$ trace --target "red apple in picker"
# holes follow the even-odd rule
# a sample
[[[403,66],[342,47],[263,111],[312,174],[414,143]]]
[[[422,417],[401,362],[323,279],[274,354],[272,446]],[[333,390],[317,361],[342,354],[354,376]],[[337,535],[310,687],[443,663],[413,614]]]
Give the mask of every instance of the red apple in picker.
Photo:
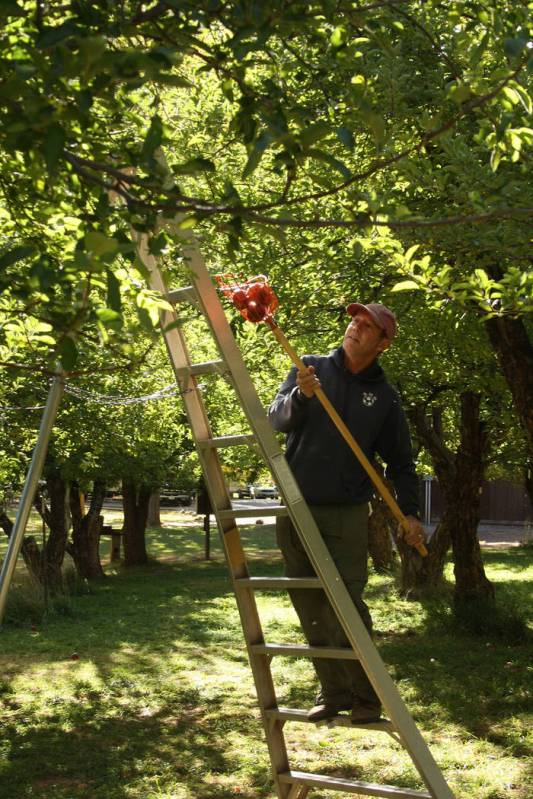
[[[259,322],[263,320],[266,314],[266,308],[259,303],[253,300],[249,300],[247,304],[246,313],[247,319],[252,322]]]
[[[247,293],[241,289],[239,289],[233,293],[232,299],[234,304],[239,310],[243,310],[246,306],[248,301]]]

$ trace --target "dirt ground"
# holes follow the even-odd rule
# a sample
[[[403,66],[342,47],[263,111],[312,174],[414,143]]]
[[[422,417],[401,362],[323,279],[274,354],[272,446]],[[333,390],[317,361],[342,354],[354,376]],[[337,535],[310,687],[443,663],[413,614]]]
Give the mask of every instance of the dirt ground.
[[[491,524],[483,523],[478,526],[478,536],[480,543],[483,547],[494,548],[501,548],[514,547],[528,543],[533,543],[533,525],[529,523],[506,524],[498,523]],[[433,524],[429,526],[425,525],[426,530],[430,535],[437,525]]]

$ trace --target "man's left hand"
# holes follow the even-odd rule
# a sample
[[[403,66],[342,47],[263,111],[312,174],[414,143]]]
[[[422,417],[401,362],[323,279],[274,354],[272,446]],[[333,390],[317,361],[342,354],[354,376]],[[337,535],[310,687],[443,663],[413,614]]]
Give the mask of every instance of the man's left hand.
[[[406,530],[402,524],[401,531],[402,535],[407,544],[414,547],[420,544],[424,544],[426,540],[426,534],[420,520],[410,515],[405,517],[408,523],[408,529]]]

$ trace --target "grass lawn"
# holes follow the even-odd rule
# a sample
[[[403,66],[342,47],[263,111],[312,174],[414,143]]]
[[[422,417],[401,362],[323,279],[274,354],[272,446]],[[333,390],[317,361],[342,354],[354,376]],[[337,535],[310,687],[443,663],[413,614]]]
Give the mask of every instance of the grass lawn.
[[[192,516],[165,513],[166,528],[149,532],[149,550],[155,560],[148,568],[126,571],[107,566],[108,578],[87,594],[74,597],[64,616],[54,615],[36,627],[6,625],[0,633],[0,796],[9,799],[161,799],[271,799],[273,795],[267,754],[237,613],[217,538],[213,536],[212,561],[203,561],[203,534]],[[398,599],[392,578],[372,575],[367,594],[375,622],[379,651],[458,799],[529,799],[533,793],[531,770],[528,778],[528,740],[527,692],[532,683],[531,647],[453,633],[438,605],[413,603]],[[403,749],[383,733],[289,723],[285,727],[293,768],[370,781],[424,788]],[[501,597],[526,609],[528,584],[533,572],[531,547],[485,552],[487,572]],[[308,661],[275,658],[272,666],[281,704],[304,708],[313,703],[315,685]],[[303,640],[286,594],[267,591],[257,596],[267,642]],[[253,575],[282,573],[271,526],[242,528]],[[345,794],[315,791],[312,799],[331,799]]]

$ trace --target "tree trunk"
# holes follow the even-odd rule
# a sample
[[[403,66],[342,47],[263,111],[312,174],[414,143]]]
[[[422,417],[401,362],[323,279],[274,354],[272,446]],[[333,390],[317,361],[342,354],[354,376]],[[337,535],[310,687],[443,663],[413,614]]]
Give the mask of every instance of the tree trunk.
[[[393,535],[400,557],[401,563],[400,592],[405,596],[416,598],[428,595],[441,588],[444,582],[443,572],[447,553],[450,547],[451,541],[449,530],[449,525],[445,512],[442,520],[427,543],[428,556],[423,557],[412,547],[406,544],[403,539],[398,536],[397,527],[394,528]]]
[[[463,601],[473,599],[494,599],[494,587],[485,574],[477,532],[480,519],[480,500],[481,488],[484,475],[484,464],[487,448],[487,437],[484,424],[480,420],[480,395],[469,391],[461,394],[461,438],[456,459],[456,477],[452,501],[448,500],[455,576],[455,601]]]
[[[151,492],[148,509],[147,526],[162,527],[160,515],[160,489],[156,489]]]
[[[42,583],[41,562],[41,553],[38,544],[33,536],[24,536],[21,547],[22,556],[29,573],[37,582]],[[14,524],[8,516],[4,508],[0,509],[0,525],[9,539],[11,536]]]
[[[441,581],[446,554],[451,541],[453,554],[455,580],[455,600],[459,602],[464,600],[494,598],[494,588],[485,575],[477,533],[481,487],[484,473],[484,465],[487,447],[487,437],[479,416],[480,398],[477,393],[466,391],[461,396],[460,444],[455,454],[445,446],[441,420],[441,409],[434,409],[431,423],[422,404],[410,411],[410,418],[414,422],[418,436],[432,457],[436,475],[445,498],[445,509],[441,523],[428,543],[428,557],[421,562],[417,553],[404,551],[406,547],[400,542],[399,549],[405,571],[404,590],[418,590],[425,585],[433,585]]]
[[[43,579],[51,593],[61,592],[63,588],[63,580],[62,569],[67,543],[69,525],[67,518],[68,487],[66,482],[59,474],[55,473],[47,477],[46,484],[49,503],[49,508],[44,501],[42,495],[38,492],[35,498],[34,505],[48,527],[48,533],[45,546],[41,556],[42,562],[42,571]]]
[[[533,509],[533,461],[530,461],[526,466],[524,470],[524,483],[525,489],[528,495],[531,508],[530,509],[530,516],[531,514],[531,509]]]
[[[394,565],[394,553],[392,543],[392,533],[396,523],[388,507],[381,497],[374,496],[371,502],[371,513],[368,524],[368,537],[369,553],[371,557],[374,568],[377,573],[390,572]]]
[[[70,504],[72,523],[72,544],[69,551],[73,558],[78,575],[82,578],[89,580],[98,580],[105,576],[100,560],[99,547],[100,538],[103,522],[101,511],[105,495],[105,484],[101,481],[95,480],[88,512],[84,515],[84,497],[76,483],[71,483]]]
[[[148,515],[148,508],[151,491],[147,486],[143,485],[139,487],[131,480],[123,479],[122,484],[123,507],[124,513],[123,541],[124,545],[124,563],[126,567],[140,566],[148,563],[148,557],[146,549],[145,534]]]
[[[493,317],[484,321],[491,345],[497,357],[501,369],[505,377],[512,396],[517,414],[526,434],[531,460],[533,460],[533,348],[525,326],[523,320],[504,317]]]

